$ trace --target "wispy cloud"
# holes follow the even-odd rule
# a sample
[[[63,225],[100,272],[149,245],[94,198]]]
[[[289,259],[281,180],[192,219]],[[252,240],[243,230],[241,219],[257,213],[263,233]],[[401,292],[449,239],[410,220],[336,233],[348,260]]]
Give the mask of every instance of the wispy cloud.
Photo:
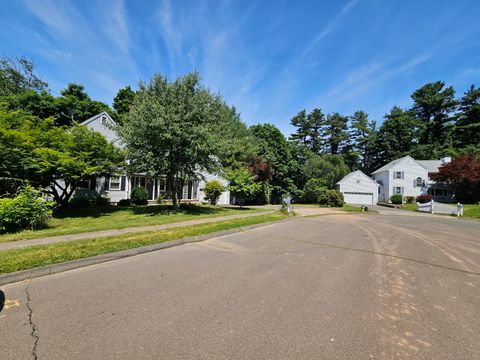
[[[106,9],[107,16],[105,16],[104,28],[106,33],[109,38],[111,38],[118,48],[124,53],[128,53],[130,44],[130,36],[127,22],[126,17],[126,12],[125,5],[123,0],[111,0],[113,1],[102,2]]]
[[[333,19],[328,22],[321,32],[317,34],[315,38],[305,47],[302,53],[302,57],[306,55],[323,39],[338,25],[341,20],[356,4],[360,0],[351,0],[345,4],[337,15]]]

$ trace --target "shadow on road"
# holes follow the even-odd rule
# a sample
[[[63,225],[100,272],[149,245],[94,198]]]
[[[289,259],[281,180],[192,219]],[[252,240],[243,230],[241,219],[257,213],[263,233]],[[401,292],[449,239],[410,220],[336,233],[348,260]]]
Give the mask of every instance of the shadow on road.
[[[3,310],[5,301],[5,295],[3,291],[1,289],[0,292],[0,314],[2,310]]]

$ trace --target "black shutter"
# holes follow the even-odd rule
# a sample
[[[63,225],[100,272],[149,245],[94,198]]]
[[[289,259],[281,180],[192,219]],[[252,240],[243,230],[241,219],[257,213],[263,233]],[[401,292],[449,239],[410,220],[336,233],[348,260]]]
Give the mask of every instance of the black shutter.
[[[109,190],[109,177],[105,177],[104,188],[105,190]]]
[[[90,181],[90,190],[94,190],[95,192],[96,188],[96,178],[92,178]]]
[[[121,176],[121,190],[124,191],[126,187],[126,176]]]

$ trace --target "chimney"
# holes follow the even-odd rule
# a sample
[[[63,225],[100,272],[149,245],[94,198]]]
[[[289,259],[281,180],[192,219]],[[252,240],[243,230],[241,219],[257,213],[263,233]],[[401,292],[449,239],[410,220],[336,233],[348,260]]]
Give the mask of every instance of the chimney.
[[[443,156],[445,157],[441,157],[440,159],[442,163],[443,164],[450,163],[451,161],[451,157],[449,156]]]

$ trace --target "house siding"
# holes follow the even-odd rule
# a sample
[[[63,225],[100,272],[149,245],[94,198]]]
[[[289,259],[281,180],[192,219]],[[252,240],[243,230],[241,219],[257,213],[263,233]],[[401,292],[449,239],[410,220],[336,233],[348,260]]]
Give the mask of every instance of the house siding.
[[[366,175],[360,171],[356,171],[349,174],[338,182],[339,188],[340,193],[359,193],[372,194],[372,200],[375,205],[378,201],[378,187],[374,181]]]

